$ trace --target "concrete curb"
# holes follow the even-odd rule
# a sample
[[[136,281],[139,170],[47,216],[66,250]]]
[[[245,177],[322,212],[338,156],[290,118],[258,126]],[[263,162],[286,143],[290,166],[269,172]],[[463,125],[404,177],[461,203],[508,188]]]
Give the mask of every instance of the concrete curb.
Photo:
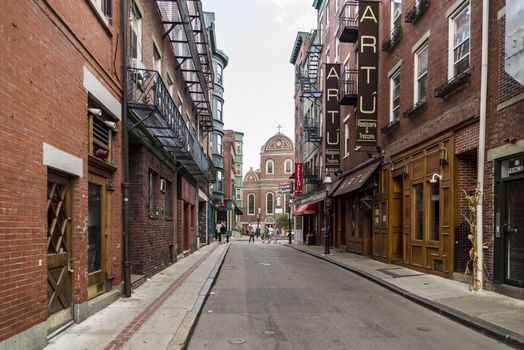
[[[231,244],[227,244],[227,246],[218,259],[199,292],[197,299],[191,310],[186,313],[183,320],[175,333],[166,350],[184,350],[186,347],[203,308],[204,304],[208,297],[211,289],[217,278],[221,267],[224,261]]]
[[[463,325],[466,326],[515,348],[524,349],[524,336],[493,324],[453,308],[441,304],[412,293],[368,273],[337,261],[327,256],[313,252],[288,244],[284,245],[304,253],[333,264],[367,279],[409,300],[427,308]]]

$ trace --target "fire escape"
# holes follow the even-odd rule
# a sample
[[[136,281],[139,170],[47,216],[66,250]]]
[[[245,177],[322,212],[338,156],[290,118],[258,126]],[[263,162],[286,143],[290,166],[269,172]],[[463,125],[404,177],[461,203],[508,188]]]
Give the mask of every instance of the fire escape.
[[[306,109],[304,124],[304,130],[306,134],[306,141],[311,142],[318,147],[320,146],[322,140],[319,119],[319,113],[321,102],[322,92],[319,88],[319,79],[320,63],[322,47],[317,36],[317,30],[312,30],[310,37],[310,45],[307,52],[307,56],[304,61],[299,72],[300,76],[298,78],[300,82],[302,92],[301,97],[302,99],[310,102],[310,108]]]
[[[128,107],[130,111],[130,123],[127,129],[145,144],[155,148],[159,145],[173,156],[176,161],[184,167],[187,172],[199,180],[208,181],[214,176],[210,162],[199,142],[196,132],[191,132],[182,115],[172,98],[158,71],[135,68],[127,68],[127,87],[126,96]],[[200,131],[202,135],[212,131],[213,123],[212,112],[209,100],[209,88],[212,83],[212,72],[211,55],[208,49],[203,14],[200,1],[191,1],[181,0],[163,1],[157,0],[156,3],[162,18],[165,30],[164,37],[168,36],[177,60],[177,67],[182,73],[186,89],[193,102],[193,108],[198,118]]]

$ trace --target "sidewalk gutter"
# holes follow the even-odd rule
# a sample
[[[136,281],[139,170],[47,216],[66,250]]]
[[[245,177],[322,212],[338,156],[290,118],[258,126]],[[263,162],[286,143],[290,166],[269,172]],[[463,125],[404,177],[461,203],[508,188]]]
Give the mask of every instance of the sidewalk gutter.
[[[524,336],[493,324],[453,308],[449,307],[407,291],[382,279],[348,265],[335,260],[325,255],[303,249],[294,245],[284,244],[284,245],[335,265],[369,280],[387,289],[400,295],[409,300],[440,314],[452,320],[457,321],[462,324],[477,331],[500,341],[506,344],[519,349],[524,349]]]
[[[221,254],[207,278],[199,293],[196,301],[191,310],[187,312],[175,334],[169,344],[166,350],[184,350],[186,347],[202,311],[204,304],[208,297],[211,289],[217,278],[221,268],[231,244],[227,244],[227,246]]]

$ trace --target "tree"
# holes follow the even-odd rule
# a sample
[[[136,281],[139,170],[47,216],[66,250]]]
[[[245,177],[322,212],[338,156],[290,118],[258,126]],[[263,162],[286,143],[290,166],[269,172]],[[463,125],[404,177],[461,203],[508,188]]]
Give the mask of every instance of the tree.
[[[281,229],[282,232],[287,232],[289,223],[288,220],[288,214],[286,213],[281,215],[277,218],[275,225],[277,229],[278,228]],[[293,229],[293,224],[294,224],[293,220],[291,220],[291,229]]]

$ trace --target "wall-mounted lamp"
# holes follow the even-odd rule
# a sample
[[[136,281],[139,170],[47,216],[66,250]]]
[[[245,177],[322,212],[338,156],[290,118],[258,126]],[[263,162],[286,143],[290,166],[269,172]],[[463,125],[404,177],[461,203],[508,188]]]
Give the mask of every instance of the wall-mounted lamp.
[[[429,183],[435,184],[436,183],[443,178],[442,177],[442,176],[437,173],[434,173],[429,181]]]
[[[98,117],[102,116],[102,110],[98,108],[88,108],[88,113],[94,116],[98,116]]]

